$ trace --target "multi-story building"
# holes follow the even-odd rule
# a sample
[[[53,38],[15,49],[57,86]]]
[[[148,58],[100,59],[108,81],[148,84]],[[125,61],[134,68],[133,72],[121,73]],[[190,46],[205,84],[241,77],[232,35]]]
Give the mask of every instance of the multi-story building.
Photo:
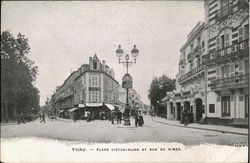
[[[81,107],[85,108],[88,107],[96,107],[103,108],[103,104],[111,104],[113,105],[118,104],[118,93],[119,83],[115,80],[114,73],[113,69],[109,68],[109,66],[105,64],[105,61],[100,62],[100,61],[96,55],[93,57],[89,57],[89,64],[83,64],[78,70],[74,72],[66,79],[64,83],[57,91],[55,97],[56,105],[61,111],[64,110],[64,115],[67,116],[67,112],[70,112],[75,109]],[[106,105],[109,106],[111,105]],[[97,110],[99,109],[94,109]]]
[[[200,121],[202,117],[203,110],[205,102],[204,91],[204,84],[205,86],[204,79],[204,65],[202,62],[202,57],[206,52],[206,39],[205,26],[204,22],[199,22],[194,28],[188,35],[186,43],[181,47],[180,52],[179,71],[175,78],[177,78],[176,83],[176,92],[168,94],[169,98],[165,98],[162,102],[168,101],[167,108],[167,118],[181,120],[181,111],[184,109],[188,110],[193,115],[192,121]]]
[[[187,109],[192,115],[191,121],[198,121],[204,118],[218,118],[223,119],[244,118],[248,118],[249,102],[249,97],[248,93],[249,85],[249,39],[249,9],[248,2],[241,0],[231,1],[233,0],[210,0],[212,1],[205,0],[205,23],[199,22],[190,33],[187,41],[180,50],[181,53],[179,65],[179,71],[176,77],[176,92],[168,92],[166,97],[162,101],[163,103],[167,103],[167,114],[169,119],[181,119],[181,111]]]
[[[248,93],[249,83],[249,6],[247,0],[225,0],[221,1],[217,0],[205,1],[205,20],[208,37],[208,53],[203,57],[207,67],[207,112],[206,117],[217,117],[225,119],[240,118],[248,118],[249,102],[249,91]]]

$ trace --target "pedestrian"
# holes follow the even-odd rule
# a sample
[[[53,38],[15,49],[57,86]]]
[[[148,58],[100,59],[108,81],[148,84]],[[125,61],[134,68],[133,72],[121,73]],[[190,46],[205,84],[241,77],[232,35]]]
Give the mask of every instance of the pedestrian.
[[[74,122],[76,122],[76,112],[74,110],[73,114]]]
[[[121,120],[122,114],[118,109],[117,116],[117,125],[118,123],[121,124]]]
[[[183,112],[184,124],[186,127],[188,125],[189,121],[188,112],[186,108]]]
[[[24,117],[23,113],[22,112],[19,116],[18,120],[18,124],[23,123],[25,124]]]
[[[113,111],[111,111],[111,123],[114,124],[114,121],[115,115]]]
[[[142,111],[140,109],[138,115],[139,122],[139,126],[141,126],[145,123],[144,122],[142,114]]]
[[[40,123],[43,122],[45,123],[45,113],[42,113],[42,118],[40,122]]]
[[[138,119],[139,121],[138,116],[138,112],[137,109],[134,113],[135,124],[136,128],[138,124]]]
[[[87,111],[87,122],[90,122],[91,120],[91,115],[90,111]]]

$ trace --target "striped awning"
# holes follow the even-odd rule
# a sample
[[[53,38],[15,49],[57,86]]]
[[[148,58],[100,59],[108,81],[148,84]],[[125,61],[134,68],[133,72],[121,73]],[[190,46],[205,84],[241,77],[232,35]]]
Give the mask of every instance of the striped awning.
[[[113,105],[109,104],[105,104],[111,111],[115,109],[115,107]]]
[[[73,109],[69,109],[68,112],[72,112],[78,109],[79,108],[71,108]]]

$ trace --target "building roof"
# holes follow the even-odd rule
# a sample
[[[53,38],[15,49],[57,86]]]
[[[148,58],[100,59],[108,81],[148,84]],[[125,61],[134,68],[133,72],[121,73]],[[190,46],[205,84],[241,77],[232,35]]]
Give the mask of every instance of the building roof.
[[[202,30],[204,27],[205,23],[200,21],[196,24],[196,25],[188,35],[188,37],[187,35],[188,39],[185,43],[181,48],[180,51],[181,51],[193,40],[196,35],[197,37],[197,35],[201,30],[202,32]]]

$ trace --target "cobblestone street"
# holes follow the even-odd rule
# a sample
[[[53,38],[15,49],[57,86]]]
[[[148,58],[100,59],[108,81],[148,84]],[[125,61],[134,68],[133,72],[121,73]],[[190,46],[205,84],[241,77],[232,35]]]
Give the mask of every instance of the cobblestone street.
[[[89,122],[83,121],[83,120],[75,122],[71,120],[67,119],[60,119],[56,121],[49,121],[46,118],[46,123],[41,123],[37,120],[23,124],[12,124],[2,125],[2,130],[1,134],[2,138],[31,137],[36,137],[61,140],[77,141],[93,143],[111,143],[109,142],[117,143],[140,142],[175,142],[182,143],[185,145],[198,145],[202,143],[206,144],[229,145],[233,145],[232,142],[247,142],[247,135],[242,135],[218,132],[195,129],[190,128],[167,125],[153,121],[150,116],[144,116],[145,125],[142,127],[134,127],[134,121],[131,117],[131,126],[127,127],[122,124],[116,124],[112,125],[110,121],[105,121],[97,120]]]

